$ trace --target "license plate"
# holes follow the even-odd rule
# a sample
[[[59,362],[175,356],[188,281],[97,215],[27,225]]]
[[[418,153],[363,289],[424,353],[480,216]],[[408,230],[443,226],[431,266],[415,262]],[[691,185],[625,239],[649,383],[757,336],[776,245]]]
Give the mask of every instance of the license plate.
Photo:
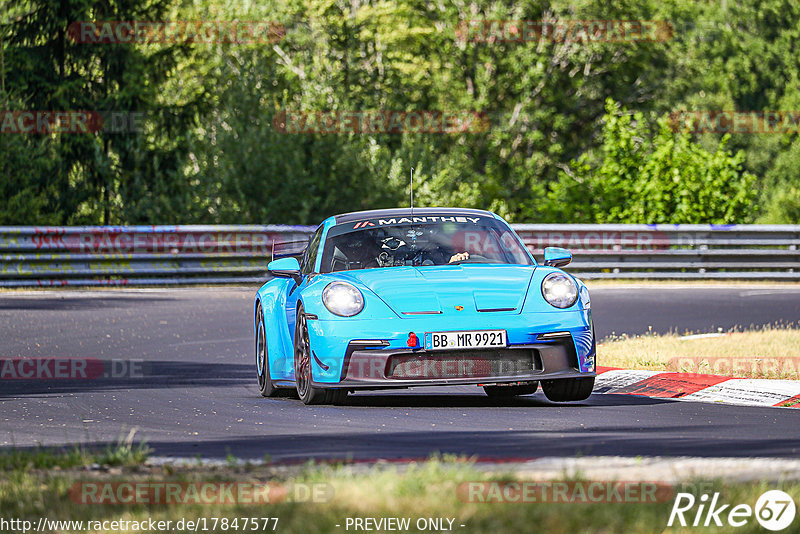
[[[507,347],[506,330],[486,330],[484,331],[461,331],[439,332],[431,332],[425,333],[424,344],[426,350],[447,350],[467,348],[484,348]]]

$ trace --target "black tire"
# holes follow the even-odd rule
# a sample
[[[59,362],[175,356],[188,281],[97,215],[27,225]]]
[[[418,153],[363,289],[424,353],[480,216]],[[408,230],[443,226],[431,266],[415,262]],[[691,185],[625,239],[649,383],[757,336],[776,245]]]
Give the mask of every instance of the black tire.
[[[523,385],[505,386],[482,386],[487,396],[491,398],[507,398],[515,396],[529,395],[535,393],[538,388],[538,382],[535,382]]]
[[[264,397],[273,397],[278,394],[278,390],[274,386],[270,378],[267,345],[266,333],[262,307],[259,302],[256,314],[257,327],[255,339],[255,348],[256,364],[258,372],[258,380],[260,393]]]
[[[297,393],[300,399],[305,405],[321,404],[329,402],[329,390],[312,386],[311,354],[311,350],[306,317],[301,303],[298,308],[295,330],[294,343],[294,364]]]
[[[594,376],[589,378],[579,378],[548,380],[542,381],[542,388],[546,397],[551,401],[556,402],[583,401],[587,399],[593,391],[595,380]]]

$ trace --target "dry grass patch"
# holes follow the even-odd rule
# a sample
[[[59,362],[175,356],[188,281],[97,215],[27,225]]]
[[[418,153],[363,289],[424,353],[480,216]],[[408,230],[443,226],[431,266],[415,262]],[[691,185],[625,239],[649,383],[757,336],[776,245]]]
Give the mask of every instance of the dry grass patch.
[[[606,338],[598,348],[598,364],[604,366],[648,370],[716,374],[743,378],[800,379],[800,329],[790,328],[768,327],[757,331],[738,331],[696,336],[680,336],[676,334],[660,335],[650,334],[631,337],[623,336]]]

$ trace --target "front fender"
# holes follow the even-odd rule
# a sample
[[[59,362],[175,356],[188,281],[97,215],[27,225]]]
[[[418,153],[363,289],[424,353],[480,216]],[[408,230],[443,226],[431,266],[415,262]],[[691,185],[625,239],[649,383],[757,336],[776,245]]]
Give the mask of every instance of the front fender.
[[[314,276],[302,290],[300,296],[305,312],[317,316],[320,320],[333,321],[351,321],[355,319],[393,320],[400,318],[385,302],[367,287],[348,277],[331,274],[322,274]],[[358,288],[364,298],[365,303],[364,308],[360,313],[352,317],[342,317],[334,314],[327,309],[322,300],[322,293],[327,285],[335,281],[343,281],[349,283]]]
[[[528,288],[524,304],[523,303],[522,313],[562,313],[566,311],[589,310],[590,308],[589,294],[588,290],[583,282],[569,273],[555,267],[541,266],[536,267]],[[579,297],[573,305],[568,308],[562,309],[554,307],[545,300],[541,289],[542,283],[545,277],[554,272],[559,272],[565,274],[573,279],[577,285]]]
[[[291,280],[280,278],[274,278],[262,286],[257,292],[254,307],[261,303],[264,315],[267,344],[267,355],[269,363],[270,374],[272,379],[289,379],[292,367],[293,347],[293,342],[288,329],[285,310],[287,287]],[[254,320],[254,333],[257,326]]]

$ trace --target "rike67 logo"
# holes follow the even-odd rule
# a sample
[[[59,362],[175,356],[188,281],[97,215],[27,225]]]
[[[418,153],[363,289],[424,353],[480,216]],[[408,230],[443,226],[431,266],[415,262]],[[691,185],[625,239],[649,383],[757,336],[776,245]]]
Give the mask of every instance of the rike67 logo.
[[[780,490],[770,490],[761,495],[758,499],[754,508],[747,504],[734,505],[721,503],[718,491],[711,496],[704,494],[697,500],[691,493],[678,493],[671,512],[667,526],[720,527],[726,526],[733,527],[741,527],[747,524],[755,517],[756,521],[764,528],[771,531],[781,531],[786,529],[793,523],[796,513],[796,504],[790,495]]]

